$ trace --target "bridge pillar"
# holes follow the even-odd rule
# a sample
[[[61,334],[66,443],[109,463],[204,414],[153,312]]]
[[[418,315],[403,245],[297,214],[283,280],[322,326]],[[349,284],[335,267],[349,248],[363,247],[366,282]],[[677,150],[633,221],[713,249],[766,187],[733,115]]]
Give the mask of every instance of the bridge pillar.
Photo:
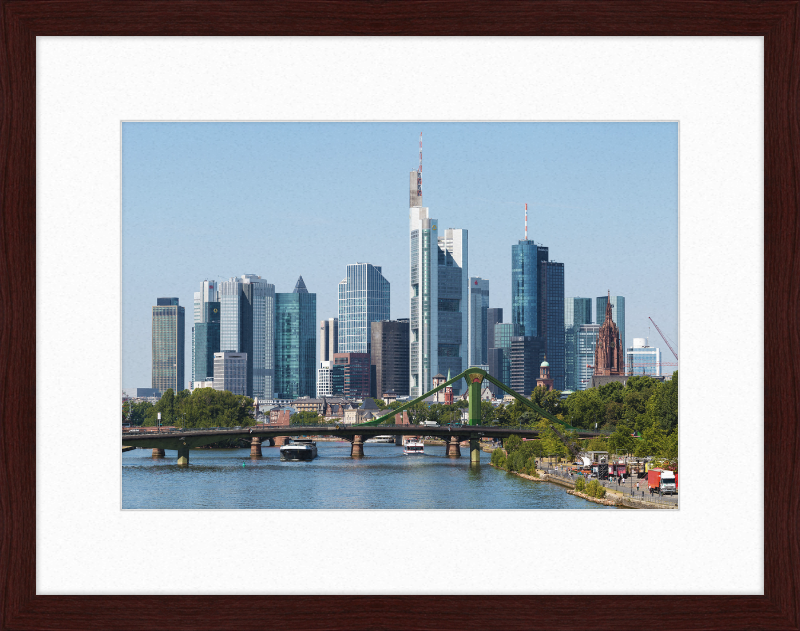
[[[459,441],[458,437],[449,437],[447,444],[447,457],[461,457]]]
[[[178,446],[178,455],[177,464],[180,466],[188,466],[189,462],[189,447],[184,444]]]
[[[152,457],[165,457],[165,450],[163,449],[157,448],[153,448],[152,451]]]
[[[288,443],[290,437],[286,436],[279,436],[272,439],[272,446],[282,446]]]
[[[355,435],[353,440],[351,444],[351,458],[360,458],[364,456],[364,452],[363,445],[364,445],[363,436],[359,435]]]
[[[251,450],[250,454],[251,458],[254,457],[262,457],[262,450],[261,439],[258,437],[253,437],[251,441]]]
[[[481,451],[480,446],[480,441],[476,439],[470,439],[469,443],[470,447],[470,464],[479,464]]]

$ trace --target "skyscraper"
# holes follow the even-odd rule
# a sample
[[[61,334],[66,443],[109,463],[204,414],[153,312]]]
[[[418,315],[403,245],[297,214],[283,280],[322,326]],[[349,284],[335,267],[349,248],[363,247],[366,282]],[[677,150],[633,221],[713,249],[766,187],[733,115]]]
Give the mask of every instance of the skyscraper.
[[[577,326],[576,343],[576,380],[577,386],[576,390],[585,390],[591,386],[592,377],[594,373],[595,355],[600,326],[597,324],[582,324]]]
[[[497,323],[503,323],[503,308],[489,308],[487,311],[487,349],[496,348],[494,334],[494,328]]]
[[[438,262],[438,221],[429,216],[428,208],[414,206],[410,210],[410,387],[412,397],[418,397],[431,389],[433,376],[438,372]]]
[[[621,296],[616,296],[610,297],[610,291],[608,296],[601,296],[596,298],[596,323],[602,325],[606,311],[606,304],[610,301],[612,305],[612,321],[616,324],[619,331],[621,345],[623,349],[626,348],[625,326],[625,297]]]
[[[410,354],[409,367],[411,396],[419,396],[432,388],[432,377],[441,371],[457,374],[463,371],[468,361],[468,231],[460,229],[448,229],[439,233],[437,220],[429,216],[429,209],[422,206],[421,175],[421,138],[420,134],[420,167],[410,174],[409,204],[410,230]],[[454,394],[460,393],[461,383],[453,387]]]
[[[541,343],[534,344],[541,352],[541,356],[535,360],[537,370],[546,353],[555,389],[561,390],[565,389],[564,314],[564,264],[548,260],[549,256],[548,248],[525,238],[512,246],[512,322],[519,326],[520,336],[540,338]]]
[[[214,354],[220,351],[220,302],[203,302],[202,307],[203,313],[201,314],[202,320],[194,324],[193,331],[194,344],[193,355],[194,362],[193,371],[194,381],[206,381],[213,378],[214,370]]]
[[[303,396],[314,396],[316,383],[316,294],[309,293],[301,276],[298,280],[292,293],[275,293],[275,398],[293,399]]]
[[[580,325],[592,323],[592,298],[570,297],[565,299],[564,315],[565,337],[565,389],[570,390],[579,390],[577,333]]]
[[[369,353],[371,341],[371,323],[377,321],[390,319],[390,283],[382,276],[381,267],[365,263],[348,264],[345,278],[340,282],[338,288],[339,321],[338,342],[338,353]]]
[[[157,298],[157,305],[152,307],[152,374],[151,387],[158,390],[162,393],[171,388],[176,393],[186,387],[184,380],[185,348],[185,308],[180,306],[178,298],[169,298]]]
[[[512,323],[499,323],[495,325],[494,338],[496,349],[501,351],[500,355],[495,354],[494,368],[490,362],[490,374],[494,377],[513,389],[512,382],[511,361],[512,339],[519,336],[519,326]]]
[[[436,305],[438,305],[437,345],[438,349],[437,370],[445,375],[448,371],[454,375],[458,374],[468,367],[469,359],[469,297],[468,254],[468,231],[464,229],[447,229],[438,238],[438,284]],[[462,382],[453,383],[453,395],[461,394]]]
[[[338,353],[338,318],[331,318],[320,321],[320,362],[325,361],[332,361],[333,354]]]
[[[201,285],[201,290],[198,292],[194,292],[194,303],[192,337],[192,347],[191,382],[205,379],[201,375],[200,379],[196,379],[195,370],[196,365],[195,352],[195,330],[194,325],[200,322],[205,322],[204,317],[207,312],[205,305],[210,302],[218,302],[218,296],[217,285],[214,280],[204,280]]]
[[[409,319],[401,319],[394,321],[373,322],[371,326],[372,339],[371,346],[371,362],[374,367],[375,386],[374,393],[376,397],[383,398],[383,394],[393,390],[397,396],[407,396],[409,392]]]
[[[221,314],[220,350],[247,353],[248,388],[246,394],[263,398],[272,398],[274,389],[274,367],[275,287],[259,276],[251,274],[246,274],[239,277],[233,277],[219,285]]]
[[[469,314],[468,319],[469,325],[468,329],[469,353],[469,366],[487,365],[488,361],[488,327],[489,281],[478,277],[469,277]]]
[[[223,391],[228,391],[237,395],[248,395],[247,391],[249,383],[248,376],[248,360],[245,353],[225,351],[214,353],[214,360],[213,383],[214,390]]]
[[[513,336],[511,340],[511,374],[510,387],[519,394],[530,397],[536,385],[536,380],[539,375],[540,357],[544,357],[544,341],[542,337],[524,336]]]
[[[336,353],[333,358],[332,371],[332,380],[342,384],[342,393],[344,397],[349,398],[361,399],[370,396],[370,356],[365,353]]]

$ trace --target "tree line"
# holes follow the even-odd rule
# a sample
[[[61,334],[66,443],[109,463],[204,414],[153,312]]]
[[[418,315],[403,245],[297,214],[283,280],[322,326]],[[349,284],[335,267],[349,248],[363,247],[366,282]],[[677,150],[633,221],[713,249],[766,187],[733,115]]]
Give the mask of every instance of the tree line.
[[[194,428],[250,426],[255,423],[252,415],[253,399],[226,391],[219,391],[212,388],[198,388],[193,391],[183,390],[176,394],[169,388],[155,405],[145,401],[136,403],[127,401],[122,406],[122,422],[130,422],[132,426],[155,426],[158,422],[157,414],[161,411],[161,425]]]

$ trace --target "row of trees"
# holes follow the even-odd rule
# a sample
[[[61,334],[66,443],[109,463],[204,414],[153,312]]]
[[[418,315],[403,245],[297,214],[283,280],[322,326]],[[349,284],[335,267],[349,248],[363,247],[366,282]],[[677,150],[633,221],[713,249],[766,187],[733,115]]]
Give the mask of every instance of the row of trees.
[[[161,412],[161,425],[192,428],[249,426],[255,423],[252,414],[253,399],[226,391],[219,391],[212,388],[200,388],[193,391],[183,390],[176,394],[169,388],[155,405],[148,402],[124,402],[122,410],[123,423],[129,420],[132,426],[155,426],[158,422],[158,413]]]

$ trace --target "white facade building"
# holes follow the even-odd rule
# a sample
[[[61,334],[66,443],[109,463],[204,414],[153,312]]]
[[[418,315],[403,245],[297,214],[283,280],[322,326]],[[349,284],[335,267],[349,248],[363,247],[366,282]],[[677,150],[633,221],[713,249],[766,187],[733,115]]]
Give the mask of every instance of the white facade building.
[[[227,351],[214,353],[214,371],[213,386],[215,390],[224,391],[228,391],[238,395],[247,395],[247,354],[243,353]]]
[[[332,396],[332,361],[321,361],[317,373],[317,392],[316,397],[319,398]]]
[[[635,376],[641,375],[661,376],[661,353],[659,348],[655,347],[649,347],[647,338],[633,338],[633,347],[628,348],[626,354],[626,373]]]
[[[410,207],[410,323],[409,340],[410,346],[409,359],[410,369],[409,382],[411,397],[417,397],[431,389],[433,375],[438,373],[438,319],[437,315],[438,295],[438,223],[436,219],[429,217],[429,209],[421,206]]]

